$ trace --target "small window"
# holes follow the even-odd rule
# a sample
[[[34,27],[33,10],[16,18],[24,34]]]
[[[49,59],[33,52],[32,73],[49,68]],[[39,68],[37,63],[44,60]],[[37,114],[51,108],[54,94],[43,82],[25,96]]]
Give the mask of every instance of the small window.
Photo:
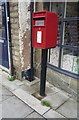
[[[4,6],[0,6],[0,38],[5,38],[5,20],[4,17],[5,19],[4,12]]]
[[[79,72],[78,63],[79,65],[79,50],[77,50],[79,49],[75,50],[68,48],[63,48],[62,51],[62,61],[61,68],[68,71],[78,74]]]
[[[79,17],[79,2],[68,2],[67,5],[66,12],[66,16],[69,17]]]
[[[65,27],[64,40],[64,44],[67,45],[79,47],[79,21],[70,21],[68,22],[69,21],[65,22]]]
[[[62,16],[62,3],[60,2],[51,2],[51,11],[54,12],[58,13],[60,19]]]
[[[50,59],[49,63],[53,65],[58,67],[59,61],[59,52],[60,48],[58,47],[51,49],[50,52]]]

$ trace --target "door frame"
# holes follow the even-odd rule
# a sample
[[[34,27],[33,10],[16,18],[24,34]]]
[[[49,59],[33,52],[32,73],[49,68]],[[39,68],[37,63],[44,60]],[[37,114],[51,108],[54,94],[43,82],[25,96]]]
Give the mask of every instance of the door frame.
[[[6,28],[5,29],[6,33],[6,37],[8,44],[8,56],[9,62],[8,60],[9,64],[9,69],[1,65],[0,64],[0,68],[9,73],[10,75],[11,69],[10,57],[10,53],[9,42],[9,23],[8,25],[9,20],[7,8],[7,1],[5,0],[5,2],[1,3],[0,4],[1,5],[5,4],[4,5],[4,8],[5,12],[4,10],[5,14],[5,20],[6,18],[5,22],[5,26]]]

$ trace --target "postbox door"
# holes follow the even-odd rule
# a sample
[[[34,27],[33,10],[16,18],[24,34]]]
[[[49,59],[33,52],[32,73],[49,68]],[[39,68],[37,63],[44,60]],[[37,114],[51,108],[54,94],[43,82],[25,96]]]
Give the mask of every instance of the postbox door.
[[[37,28],[37,26],[34,30],[34,35],[35,33],[34,37],[35,35],[35,40],[36,44],[38,44],[43,45],[45,42],[45,29],[46,28],[42,27]]]
[[[46,36],[45,33],[46,32],[45,27],[45,20],[36,20],[34,21],[33,30],[33,46],[36,47],[42,48],[45,44],[45,39],[46,41],[45,36]],[[37,23],[36,24],[36,22],[37,22]]]

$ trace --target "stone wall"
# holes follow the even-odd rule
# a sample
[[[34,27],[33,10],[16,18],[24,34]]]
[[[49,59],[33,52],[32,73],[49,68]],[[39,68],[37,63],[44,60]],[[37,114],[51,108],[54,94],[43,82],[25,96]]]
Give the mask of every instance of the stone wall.
[[[12,47],[13,63],[14,68],[16,73],[16,75],[20,80],[21,78],[21,74],[22,70],[28,69],[26,68],[29,66],[30,62],[30,11],[28,11],[28,10],[30,6],[30,2],[10,2],[10,15],[11,29],[11,33]]]
[[[11,34],[12,48],[13,64],[13,66],[18,78],[20,78],[20,75],[19,75],[21,67],[21,63],[20,60],[21,62],[20,57],[20,52],[19,39],[19,18],[18,7],[18,3],[16,2],[11,2],[9,3],[10,5],[10,16],[11,30]]]
[[[48,81],[52,84],[61,89],[62,89],[67,92],[71,94],[72,96],[77,98],[77,95],[78,89],[77,89],[79,86],[78,80],[73,78],[60,73],[50,69],[51,68],[47,68],[47,81]]]

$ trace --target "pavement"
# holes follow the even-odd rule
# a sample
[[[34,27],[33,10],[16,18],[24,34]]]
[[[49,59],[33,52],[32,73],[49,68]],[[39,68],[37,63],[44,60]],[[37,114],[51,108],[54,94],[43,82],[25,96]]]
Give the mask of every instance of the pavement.
[[[69,94],[59,89],[47,82],[46,85],[46,96],[43,98],[40,97],[39,92],[39,79],[37,78],[32,82],[30,82],[26,80],[20,81],[16,79],[17,80],[11,81],[10,81],[7,79],[9,75],[5,72],[1,70],[0,71],[0,105],[0,119],[3,118],[40,118],[44,119],[55,118],[64,118],[66,119],[77,118],[77,107],[79,103]],[[51,107],[42,106],[41,101],[45,101],[43,100],[50,102],[51,106]]]

